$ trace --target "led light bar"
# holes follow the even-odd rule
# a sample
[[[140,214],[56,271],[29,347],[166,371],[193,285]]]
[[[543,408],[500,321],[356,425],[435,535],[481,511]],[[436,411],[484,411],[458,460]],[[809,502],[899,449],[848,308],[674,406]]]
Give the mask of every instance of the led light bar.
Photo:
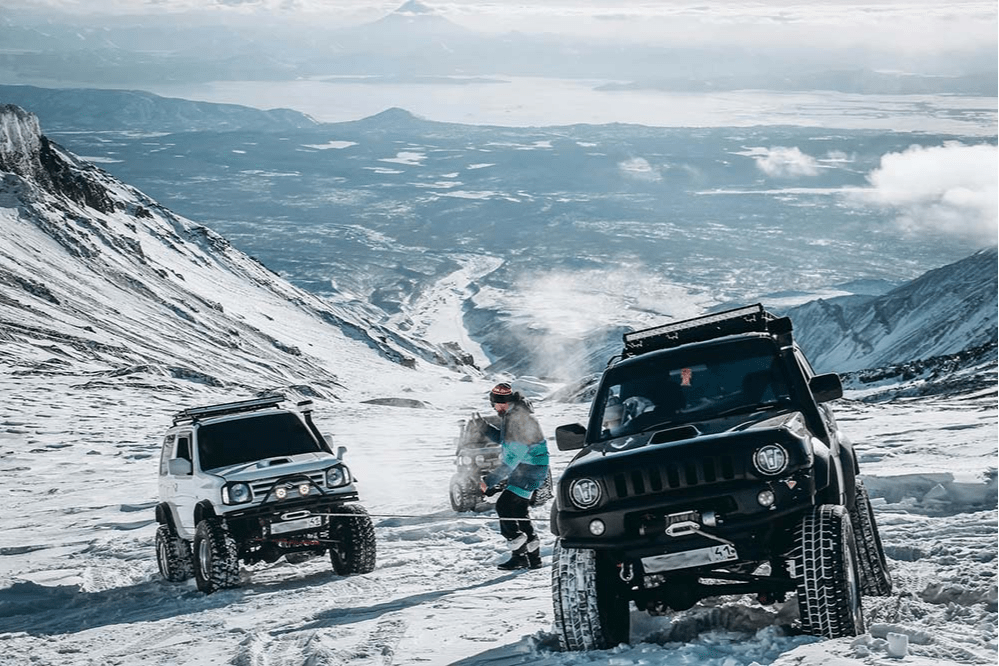
[[[650,351],[674,347],[691,342],[708,340],[729,335],[751,332],[769,332],[769,322],[777,320],[776,316],[766,311],[760,303],[662,325],[623,334],[624,345],[623,359]]]

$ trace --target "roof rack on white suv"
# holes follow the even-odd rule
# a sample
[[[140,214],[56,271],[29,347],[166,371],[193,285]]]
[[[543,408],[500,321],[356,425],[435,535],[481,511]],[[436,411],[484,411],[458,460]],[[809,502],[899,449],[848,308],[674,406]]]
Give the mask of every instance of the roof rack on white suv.
[[[258,398],[214,405],[184,409],[173,416],[174,426],[186,421],[193,421],[200,418],[258,410],[276,406],[287,399],[283,394],[273,394]]]

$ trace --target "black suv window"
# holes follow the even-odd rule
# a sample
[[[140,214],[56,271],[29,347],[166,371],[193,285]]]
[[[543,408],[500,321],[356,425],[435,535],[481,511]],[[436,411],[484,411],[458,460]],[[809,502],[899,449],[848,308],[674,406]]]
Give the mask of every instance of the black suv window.
[[[789,399],[788,382],[774,344],[767,338],[675,352],[651,353],[608,370],[594,403],[595,411],[591,423],[601,434],[598,441],[635,433],[655,426],[688,423],[714,418],[726,414],[753,411],[763,406],[776,405]]]
[[[203,470],[276,457],[323,451],[303,422],[293,414],[288,412],[240,419],[201,426],[198,433],[198,449],[200,465]]]

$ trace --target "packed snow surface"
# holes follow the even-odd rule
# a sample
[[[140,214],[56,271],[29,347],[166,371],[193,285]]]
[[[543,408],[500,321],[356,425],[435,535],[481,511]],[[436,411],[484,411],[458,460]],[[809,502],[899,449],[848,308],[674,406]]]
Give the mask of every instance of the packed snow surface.
[[[317,424],[348,449],[346,460],[356,475],[361,498],[375,524],[379,562],[371,574],[338,578],[325,556],[294,565],[284,561],[243,567],[240,587],[206,596],[191,581],[170,585],[158,576],[153,546],[159,442],[173,412],[186,406],[243,398],[169,381],[157,390],[131,385],[82,387],[77,376],[3,374],[0,413],[0,488],[5,500],[0,558],[0,664],[236,664],[529,664],[700,665],[704,666],[893,664],[996,664],[996,393],[867,405],[848,398],[835,403],[843,429],[852,434],[873,500],[896,588],[890,598],[865,597],[868,633],[853,639],[823,640],[789,630],[796,611],[793,597],[781,607],[762,607],[747,597],[708,601],[668,618],[632,611],[631,644],[591,653],[561,653],[551,624],[550,565],[553,540],[547,529],[548,506],[532,509],[542,533],[545,569],[509,573],[495,567],[506,555],[492,508],[459,515],[450,508],[447,492],[459,419],[489,409],[484,381],[419,380],[412,374],[371,376],[368,396],[420,398],[428,407],[411,409],[354,402],[318,403]],[[556,425],[585,419],[585,405],[539,402],[536,412],[551,441]],[[888,657],[887,634],[904,634],[908,643],[905,659]],[[555,450],[553,466],[556,477],[572,455]]]

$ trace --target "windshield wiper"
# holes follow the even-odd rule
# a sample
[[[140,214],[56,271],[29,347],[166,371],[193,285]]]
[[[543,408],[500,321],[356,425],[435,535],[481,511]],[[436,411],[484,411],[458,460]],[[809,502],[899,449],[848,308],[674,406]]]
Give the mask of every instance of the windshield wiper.
[[[714,413],[712,416],[717,417],[743,413],[753,413],[775,409],[782,403],[779,402],[770,402],[766,403],[762,403],[749,405],[742,405]]]

